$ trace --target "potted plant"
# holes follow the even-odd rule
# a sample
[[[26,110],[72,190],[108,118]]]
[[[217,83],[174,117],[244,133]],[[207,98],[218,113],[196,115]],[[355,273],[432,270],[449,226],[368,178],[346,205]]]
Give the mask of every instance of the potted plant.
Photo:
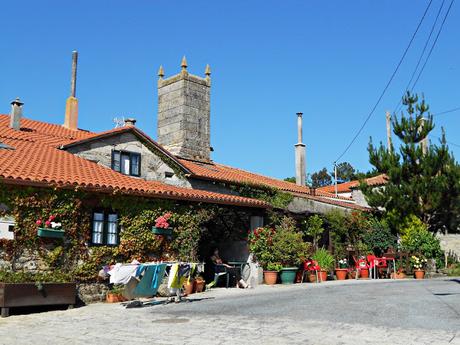
[[[358,262],[358,264],[359,278],[364,279],[368,279],[369,277],[369,266],[368,266],[366,258],[364,256],[360,256]]]
[[[196,293],[200,293],[204,291],[205,285],[205,281],[203,277],[199,275],[199,276],[196,277],[195,282],[194,290]]]
[[[278,273],[283,267],[281,264],[277,263],[268,263],[266,267],[266,270],[264,270],[264,280],[267,285],[275,285],[277,282],[278,277]]]
[[[411,266],[413,267],[414,271],[415,279],[424,279],[425,274],[425,270],[424,269],[426,265],[427,261],[427,259],[423,257],[420,257],[413,255],[410,260]]]
[[[46,221],[41,220],[43,219],[37,219],[36,223],[38,227],[37,232],[38,237],[47,238],[63,238],[64,236],[64,230],[62,229],[62,225],[60,222],[56,222],[56,216],[54,215],[50,215]]]
[[[161,235],[169,237],[172,236],[172,227],[170,227],[169,219],[171,218],[172,214],[173,213],[168,212],[163,215],[159,217],[155,220],[155,225],[156,226],[152,227],[152,232],[157,235]]]
[[[127,300],[123,295],[124,287],[124,285],[113,285],[111,289],[107,292],[106,297],[106,302],[109,303],[116,303],[123,302]]]
[[[48,305],[61,305],[66,304],[72,307],[76,301],[76,285],[71,276],[67,274],[57,271],[50,273],[38,273],[22,272],[0,271],[0,300],[1,316],[5,317],[9,315],[9,309],[13,307],[35,306]]]
[[[281,264],[282,268],[280,272],[281,284],[290,284],[294,283],[299,266],[303,263],[308,255],[309,248],[310,248],[308,243],[304,242],[302,233],[296,229],[294,221],[290,218],[284,217],[276,228],[272,238],[272,249],[275,260]]]
[[[183,287],[184,287],[184,291],[187,296],[193,294],[194,290],[195,279],[194,278],[190,278],[185,281]]]
[[[334,259],[332,255],[325,249],[324,248],[320,248],[315,252],[313,256],[313,260],[317,262],[321,269],[321,281],[326,281],[328,272],[329,271],[334,267]]]
[[[403,279],[407,278],[404,267],[403,263],[401,261],[397,261],[396,264],[396,275],[393,271],[393,273],[391,273],[391,278],[394,279]]]
[[[338,260],[338,266],[335,270],[337,280],[345,280],[347,276],[348,270],[348,260],[345,258]]]
[[[278,274],[278,270],[273,269],[275,261],[273,251],[273,236],[276,231],[272,228],[264,227],[260,227],[249,232],[248,237],[248,241],[249,251],[253,254],[253,258],[261,265],[264,271],[264,277],[265,283],[271,285],[276,283]]]

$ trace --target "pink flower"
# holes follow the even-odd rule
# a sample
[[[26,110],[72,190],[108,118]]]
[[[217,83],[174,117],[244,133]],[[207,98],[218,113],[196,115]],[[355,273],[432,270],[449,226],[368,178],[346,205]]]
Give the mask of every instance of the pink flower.
[[[38,225],[41,225],[42,224],[42,220],[40,219],[36,221],[37,226]]]
[[[55,215],[51,215],[49,218],[49,221],[53,221],[56,217]]]
[[[45,222],[46,227],[50,227],[51,223],[49,220]]]

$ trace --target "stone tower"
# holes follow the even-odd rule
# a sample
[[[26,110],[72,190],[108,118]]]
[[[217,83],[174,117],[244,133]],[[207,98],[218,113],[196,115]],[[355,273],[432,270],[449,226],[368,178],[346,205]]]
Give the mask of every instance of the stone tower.
[[[210,76],[211,72],[208,64],[206,67],[204,78],[189,74],[187,70],[187,63],[185,57],[182,60],[180,73],[164,80],[164,71],[161,65],[158,74],[158,121],[157,134],[158,142],[173,154],[188,159],[202,161],[210,161],[210,93],[211,81]]]

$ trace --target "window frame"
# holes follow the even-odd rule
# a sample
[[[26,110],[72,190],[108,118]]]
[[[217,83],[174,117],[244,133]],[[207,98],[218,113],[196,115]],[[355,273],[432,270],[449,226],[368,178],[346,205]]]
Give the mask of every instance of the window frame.
[[[103,209],[99,208],[92,210],[91,218],[91,226],[90,243],[89,241],[90,246],[118,246],[120,243],[120,234],[119,213],[112,209]],[[103,215],[102,226],[102,231],[101,235],[102,239],[101,243],[97,243],[93,242],[94,225],[95,217],[95,213],[99,213]],[[112,244],[108,243],[109,233],[109,223],[111,223],[109,220],[109,215],[117,215],[116,228],[116,243]]]
[[[125,175],[128,176],[140,177],[141,175],[141,155],[140,153],[122,150],[118,150],[112,149],[111,160],[111,166],[112,170],[116,171]],[[129,156],[129,174],[126,174],[122,172],[122,156],[125,155]],[[137,157],[138,163],[138,174],[134,174],[133,171],[133,167],[132,160],[133,162],[133,157]],[[114,159],[116,154],[120,155],[119,156],[119,170],[115,169]]]

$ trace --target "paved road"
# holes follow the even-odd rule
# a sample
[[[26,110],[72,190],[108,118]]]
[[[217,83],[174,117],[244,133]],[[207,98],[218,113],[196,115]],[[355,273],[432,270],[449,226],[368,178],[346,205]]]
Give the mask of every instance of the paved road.
[[[438,280],[408,281],[353,281],[268,287],[264,285],[253,290],[215,289],[207,293],[195,295],[191,301],[178,304],[158,305],[135,309],[126,309],[120,305],[97,304],[72,310],[13,316],[0,320],[0,344],[167,344],[373,344],[432,344],[460,344],[460,280]]]

